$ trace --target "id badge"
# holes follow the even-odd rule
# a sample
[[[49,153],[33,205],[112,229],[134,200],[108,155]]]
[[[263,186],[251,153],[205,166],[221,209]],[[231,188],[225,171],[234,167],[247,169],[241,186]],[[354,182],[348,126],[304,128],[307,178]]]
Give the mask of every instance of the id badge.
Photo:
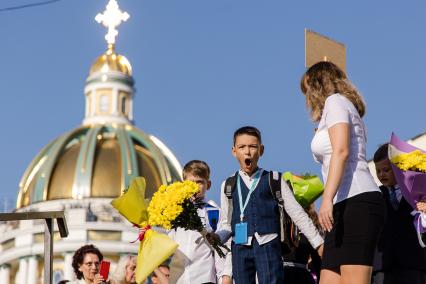
[[[235,232],[234,243],[237,244],[246,244],[248,240],[247,231],[247,224],[246,222],[242,222],[235,225]]]

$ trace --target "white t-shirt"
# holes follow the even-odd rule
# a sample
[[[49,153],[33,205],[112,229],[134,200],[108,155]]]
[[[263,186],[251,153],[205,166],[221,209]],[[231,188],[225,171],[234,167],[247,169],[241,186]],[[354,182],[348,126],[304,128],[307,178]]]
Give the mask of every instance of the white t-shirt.
[[[322,116],[318,126],[318,129],[311,143],[311,147],[315,160],[322,164],[322,172],[324,183],[326,183],[329,171],[329,166],[332,152],[332,148],[329,136],[328,129],[339,123],[347,123],[350,127],[350,153],[345,168],[344,175],[333,202],[334,204],[359,194],[367,192],[379,191],[379,189],[370,173],[366,159],[366,132],[364,123],[353,104],[345,97],[339,94],[333,94],[327,98],[325,104]]]

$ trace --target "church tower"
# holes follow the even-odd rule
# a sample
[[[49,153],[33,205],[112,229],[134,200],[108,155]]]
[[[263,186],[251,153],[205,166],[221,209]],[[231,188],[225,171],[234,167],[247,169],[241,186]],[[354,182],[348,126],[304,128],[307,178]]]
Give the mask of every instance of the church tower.
[[[137,237],[137,230],[110,206],[110,201],[114,198],[120,196],[133,177],[144,176],[147,183],[147,197],[151,196],[161,184],[167,184],[181,179],[181,166],[171,150],[157,138],[142,131],[133,124],[133,112],[135,93],[135,85],[129,60],[116,52],[117,27],[130,16],[125,12],[121,11],[116,0],[110,0],[103,14],[98,14],[95,19],[107,28],[106,40],[107,44],[106,51],[96,59],[90,68],[84,89],[85,115],[81,125],[49,142],[34,158],[25,171],[19,185],[19,192],[17,200],[17,212],[36,211],[65,210],[69,232],[68,239],[55,238],[53,267],[54,284],[63,279],[74,280],[74,273],[71,265],[73,253],[81,246],[88,243],[96,245],[108,260],[112,261],[111,272],[121,257],[137,252],[138,244],[131,244]],[[43,224],[38,221],[20,221],[0,224],[0,284],[41,284],[43,277]]]

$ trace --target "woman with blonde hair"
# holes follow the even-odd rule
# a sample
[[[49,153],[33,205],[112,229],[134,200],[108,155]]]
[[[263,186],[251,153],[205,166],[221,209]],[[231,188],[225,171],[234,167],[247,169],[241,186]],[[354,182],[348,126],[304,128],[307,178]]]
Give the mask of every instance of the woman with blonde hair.
[[[309,68],[301,79],[301,89],[306,98],[306,103],[313,121],[319,123],[317,130],[311,143],[311,147],[315,160],[322,164],[322,171],[325,187],[319,214],[319,223],[326,233],[325,238],[320,283],[350,283],[365,284],[370,283],[374,250],[385,219],[385,204],[378,187],[370,173],[366,160],[366,132],[364,123],[362,119],[365,113],[365,105],[361,96],[341,69],[331,62],[319,62]]]
[[[119,262],[118,263],[113,275],[111,277],[111,284],[135,284],[136,282],[136,276],[135,274],[137,257],[132,255],[128,255],[126,256],[121,258]]]

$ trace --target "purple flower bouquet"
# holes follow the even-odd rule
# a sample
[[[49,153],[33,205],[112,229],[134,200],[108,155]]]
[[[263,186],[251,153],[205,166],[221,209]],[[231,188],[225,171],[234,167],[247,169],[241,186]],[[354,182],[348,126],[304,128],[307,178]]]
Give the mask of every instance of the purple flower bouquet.
[[[392,134],[389,149],[389,156],[396,179],[400,187],[401,192],[406,201],[413,207],[414,225],[418,234],[420,245],[425,248],[426,246],[422,239],[421,234],[426,233],[426,214],[416,211],[416,203],[419,201],[426,200],[426,174],[423,168],[424,160],[426,157],[426,151],[420,149],[400,139],[393,133]]]

